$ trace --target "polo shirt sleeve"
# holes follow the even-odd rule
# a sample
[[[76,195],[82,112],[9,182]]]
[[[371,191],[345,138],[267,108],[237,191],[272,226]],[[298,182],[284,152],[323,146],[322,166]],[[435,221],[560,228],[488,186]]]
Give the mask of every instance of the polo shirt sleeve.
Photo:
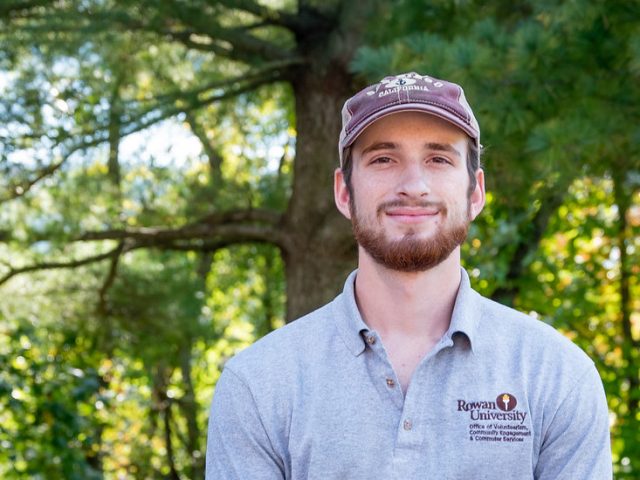
[[[275,451],[260,416],[253,396],[248,386],[231,370],[227,367],[220,376],[215,389],[209,420],[206,459],[206,480],[244,480],[248,479],[281,480],[285,478],[282,459]]]
[[[610,443],[608,409],[603,387],[595,366],[591,363],[561,403],[555,412],[550,412],[550,419],[544,435],[540,454],[535,470],[535,480],[612,480],[612,463]]]

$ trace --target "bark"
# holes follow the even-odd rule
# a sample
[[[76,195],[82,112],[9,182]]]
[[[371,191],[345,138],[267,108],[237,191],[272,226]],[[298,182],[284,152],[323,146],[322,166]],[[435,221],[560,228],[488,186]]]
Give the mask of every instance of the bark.
[[[108,174],[111,183],[117,192],[120,192],[121,178],[121,172],[119,154],[119,149],[121,138],[121,109],[120,88],[124,80],[123,75],[119,74],[115,80],[110,100],[108,135],[109,152],[108,157]]]
[[[344,102],[353,92],[353,80],[347,69],[347,62],[343,51],[336,55],[325,51],[332,41],[328,38],[306,52],[308,65],[298,70],[292,82],[295,100],[297,138],[293,190],[283,226],[290,235],[290,247],[283,251],[287,285],[287,321],[291,321],[331,300],[342,288],[346,276],[355,266],[355,245],[348,221],[339,214],[333,200],[333,173],[338,164],[337,143],[341,126],[341,109]],[[303,49],[307,39],[300,39]],[[350,47],[342,44],[346,51]]]

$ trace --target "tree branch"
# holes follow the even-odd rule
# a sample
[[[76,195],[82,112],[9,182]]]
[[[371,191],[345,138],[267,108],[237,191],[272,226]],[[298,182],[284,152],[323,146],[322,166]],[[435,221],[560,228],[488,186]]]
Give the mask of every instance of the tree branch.
[[[238,85],[227,90],[217,93],[210,92],[218,89],[211,84],[206,88],[199,88],[172,98],[168,96],[166,101],[152,106],[132,116],[126,117],[122,121],[128,125],[123,126],[122,138],[152,125],[186,111],[198,109],[216,102],[229,99],[254,90],[260,86],[277,82],[285,78],[285,69],[281,69],[282,64],[278,64],[248,75],[244,79],[236,78]],[[214,83],[221,88],[225,85],[233,85],[234,79]],[[108,140],[105,136],[99,143]]]
[[[125,248],[125,242],[123,241],[118,244],[118,248],[114,250],[114,253],[111,259],[111,263],[109,271],[102,286],[99,291],[99,303],[98,307],[100,312],[105,313],[107,312],[107,305],[106,296],[108,291],[114,283],[120,258]]]
[[[23,0],[12,1],[8,0],[10,1],[5,1],[3,5],[0,5],[0,16],[4,17],[9,16],[18,12],[26,11],[34,8],[46,6],[51,4],[54,2],[51,0],[33,0],[29,1]]]
[[[169,250],[213,252],[218,249],[234,244],[252,242],[270,243],[286,251],[291,248],[290,236],[281,228],[282,214],[275,211],[263,209],[249,209],[216,213],[206,216],[195,222],[176,229],[147,227],[135,229],[117,229],[94,232],[87,232],[75,241],[92,241],[119,240],[118,246],[108,252],[87,257],[82,259],[63,262],[50,262],[38,263],[18,268],[8,266],[9,271],[0,278],[0,286],[19,274],[42,270],[75,268],[109,259],[112,260],[111,268],[100,294],[104,295],[114,280],[118,259],[124,253],[143,248],[157,248]]]
[[[20,197],[26,194],[38,182],[54,174],[58,170],[60,169],[69,156],[65,156],[64,158],[45,167],[39,170],[33,178],[24,181],[10,186],[10,190],[8,194],[0,198],[0,204]]]
[[[267,67],[240,77],[212,82],[202,87],[186,92],[175,92],[156,97],[157,103],[122,119],[122,127],[121,138],[145,129],[155,124],[184,112],[197,109],[216,102],[229,99],[267,84],[274,83],[285,78],[287,67],[286,63],[275,62]],[[35,185],[42,180],[52,175],[59,170],[70,156],[77,151],[96,146],[109,140],[108,125],[98,125],[91,131],[79,131],[54,140],[58,146],[63,145],[69,139],[83,139],[78,143],[69,145],[63,158],[38,171],[34,177],[20,184],[12,186],[9,193],[0,198],[0,204],[23,196]],[[234,87],[218,93],[210,93],[230,86]]]
[[[49,10],[41,10],[26,11],[19,16],[24,20],[29,19],[33,23],[16,27],[23,31],[79,34],[83,35],[110,32],[119,27],[131,31],[151,33],[177,41],[188,47],[211,52],[229,59],[245,62],[280,60],[292,59],[294,51],[283,45],[278,45],[253,35],[244,26],[234,27],[224,27],[212,16],[204,14],[199,8],[183,6],[159,10],[141,19],[133,17],[127,11],[111,9],[105,10],[98,9],[84,12],[76,10],[55,8],[53,12]],[[195,41],[198,36],[207,38],[206,42]]]
[[[122,246],[118,245],[117,247],[105,253],[95,255],[78,260],[74,260],[65,262],[45,262],[17,268],[10,267],[9,272],[0,278],[0,286],[15,276],[25,273],[42,270],[61,269],[75,268],[109,259],[120,255],[124,250]],[[139,246],[125,249],[128,251],[134,248],[139,248]]]
[[[226,244],[248,242],[260,242],[271,243],[283,248],[289,248],[289,236],[279,227],[282,220],[282,214],[271,210],[252,209],[211,214],[195,222],[179,228],[147,227],[132,229],[116,229],[92,232],[87,232],[76,240],[81,241],[124,240],[134,241],[137,249],[144,246],[153,247],[180,248],[181,243],[196,241],[209,241],[222,242]]]
[[[257,56],[263,60],[280,60],[290,58],[293,53],[283,45],[277,45],[267,40],[251,35],[243,26],[237,27],[225,27],[220,24],[216,16],[203,14],[201,7],[184,3],[179,6],[158,11],[162,14],[157,22],[153,17],[147,22],[142,23],[135,20],[130,24],[131,17],[127,13],[122,13],[125,25],[137,28],[141,26],[148,31],[154,31],[161,34],[171,34],[171,31],[188,31],[192,34],[210,37],[212,44],[217,40],[229,43],[232,47],[228,52],[229,58],[244,61],[255,61]],[[239,2],[241,10],[249,11],[246,9],[258,10],[264,15],[270,16],[275,20],[279,17],[266,7],[262,7],[247,0],[243,0]],[[166,23],[166,18],[177,19],[177,22]],[[238,10],[236,4],[230,10]]]
[[[256,88],[262,85],[285,79],[292,68],[298,64],[294,61],[278,61],[265,64],[260,68],[234,77],[221,80],[215,80],[206,84],[187,91],[177,89],[173,91],[158,95],[152,99],[157,103],[150,110],[155,109],[164,104],[169,104],[173,105],[179,101],[183,101],[187,102],[199,99],[213,98],[213,100],[226,99]],[[216,93],[207,95],[210,91]],[[143,115],[149,112],[142,112]],[[205,104],[197,106],[204,106]]]
[[[208,137],[205,129],[198,121],[195,115],[190,112],[187,112],[186,117],[187,122],[189,125],[193,134],[200,140],[208,160],[210,175],[210,185],[214,186],[218,185],[222,177],[221,170],[223,158],[217,147]]]
[[[248,13],[250,13],[269,24],[284,27],[293,31],[298,25],[298,15],[288,13],[281,10],[273,9],[259,4],[252,0],[218,0],[218,3],[230,9],[242,10]]]

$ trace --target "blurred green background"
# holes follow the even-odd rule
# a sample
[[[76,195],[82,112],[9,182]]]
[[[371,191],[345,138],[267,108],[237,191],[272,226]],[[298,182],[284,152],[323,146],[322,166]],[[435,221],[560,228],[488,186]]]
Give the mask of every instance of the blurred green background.
[[[588,352],[602,375],[609,401],[615,478],[640,479],[640,3],[623,1],[311,0],[3,0],[0,6],[0,394],[0,477],[4,479],[194,479],[203,477],[207,414],[217,377],[226,359],[264,334],[333,297],[354,265],[355,249],[347,222],[334,210],[331,188],[342,102],[357,89],[387,74],[413,71],[462,83],[481,125],[489,204],[472,228],[462,256],[476,289],[554,326]]]

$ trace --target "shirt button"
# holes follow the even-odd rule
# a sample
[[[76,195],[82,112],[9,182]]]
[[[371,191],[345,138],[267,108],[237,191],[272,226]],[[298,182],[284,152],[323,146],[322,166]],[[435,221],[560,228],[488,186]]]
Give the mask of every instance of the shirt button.
[[[371,345],[375,344],[376,340],[375,336],[371,335],[370,335],[366,337],[366,340],[369,345]]]
[[[387,378],[386,381],[387,386],[391,388],[393,388],[395,385],[395,383],[393,379],[389,378]]]
[[[406,419],[403,424],[403,427],[405,431],[408,431],[412,430],[412,424],[411,420],[407,419]]]

